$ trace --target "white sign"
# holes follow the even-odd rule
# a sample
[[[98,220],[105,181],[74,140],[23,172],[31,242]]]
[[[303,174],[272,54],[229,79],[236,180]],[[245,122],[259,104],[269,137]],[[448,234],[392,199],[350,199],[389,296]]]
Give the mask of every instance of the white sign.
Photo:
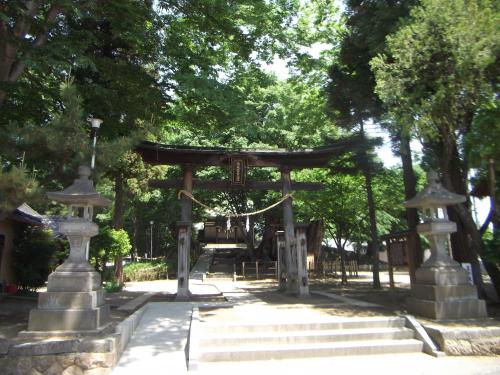
[[[473,281],[472,268],[470,263],[461,263],[462,268],[463,268],[468,272],[469,280],[470,284],[473,284]]]

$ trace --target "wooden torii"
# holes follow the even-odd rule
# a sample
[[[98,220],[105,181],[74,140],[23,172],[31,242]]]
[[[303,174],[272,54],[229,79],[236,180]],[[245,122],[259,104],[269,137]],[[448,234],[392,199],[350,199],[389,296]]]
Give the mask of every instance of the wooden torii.
[[[326,146],[309,149],[296,150],[272,149],[268,150],[256,149],[233,149],[213,147],[178,146],[143,141],[136,149],[146,163],[154,165],[181,165],[183,172],[183,180],[152,180],[150,186],[156,188],[176,188],[192,194],[194,188],[217,190],[239,189],[246,190],[268,190],[281,191],[284,198],[294,190],[320,190],[324,187],[320,183],[302,182],[292,182],[290,176],[291,169],[327,168],[331,160],[355,149],[358,138],[348,138]],[[283,212],[285,253],[280,262],[280,289],[292,294],[305,295],[309,294],[307,266],[307,248],[304,226],[294,227],[292,197],[283,200]],[[189,298],[189,260],[192,220],[192,201],[185,193],[181,198],[181,216],[178,225],[178,277],[177,299]],[[231,174],[231,181],[210,181],[194,179],[195,170],[210,166],[230,168]],[[281,172],[281,181],[247,181],[246,177],[247,169],[260,167],[275,167]]]

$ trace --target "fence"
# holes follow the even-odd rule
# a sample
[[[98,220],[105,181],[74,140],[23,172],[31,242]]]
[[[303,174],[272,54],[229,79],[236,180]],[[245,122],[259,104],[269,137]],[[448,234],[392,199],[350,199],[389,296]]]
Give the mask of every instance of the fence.
[[[242,274],[243,278],[247,278],[254,277],[258,280],[260,278],[270,278],[270,277],[278,279],[278,272],[277,261],[271,261],[267,262],[259,261],[252,262],[242,262]]]
[[[342,273],[341,267],[341,263],[340,259],[330,261],[323,261],[323,276],[324,278],[327,274],[331,274],[335,277]],[[349,277],[358,277],[359,267],[357,260],[349,260],[345,262],[346,272]]]

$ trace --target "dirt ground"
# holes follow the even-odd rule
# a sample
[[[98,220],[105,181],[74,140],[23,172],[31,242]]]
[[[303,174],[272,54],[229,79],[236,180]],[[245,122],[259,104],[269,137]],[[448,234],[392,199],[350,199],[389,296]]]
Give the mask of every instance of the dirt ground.
[[[0,339],[11,339],[17,336],[18,332],[26,329],[28,324],[29,312],[37,307],[37,297],[24,297],[12,295],[12,296],[7,295],[0,299]],[[114,293],[107,293],[105,298],[106,303],[110,305],[110,318],[112,322],[119,322],[126,318],[130,314],[116,309],[131,300],[143,294],[142,292],[121,291]]]
[[[348,317],[353,316],[398,315],[406,312],[406,299],[410,294],[409,284],[404,281],[396,282],[396,287],[391,289],[386,282],[381,289],[377,290],[372,288],[370,279],[368,275],[360,275],[360,277],[349,279],[348,285],[342,285],[338,278],[316,279],[311,277],[309,289],[333,293],[337,295],[375,304],[380,307],[360,307],[342,303],[320,295],[312,294],[308,297],[300,298],[276,292],[277,286],[276,282],[272,280],[261,280],[246,282],[241,287],[266,303],[284,309],[291,308],[312,307],[323,315]],[[36,308],[37,301],[35,297],[4,296],[0,301],[0,340],[14,338],[19,331],[26,329],[30,310]],[[111,316],[112,322],[119,322],[131,313],[118,310],[118,307],[143,294],[145,292],[124,290],[120,292],[106,294],[106,303],[110,305]],[[488,303],[488,312],[490,317],[500,325],[500,303]],[[164,302],[173,301],[173,293],[159,292],[149,300],[155,302]],[[211,296],[203,298],[193,299],[202,302],[221,302],[224,297]]]

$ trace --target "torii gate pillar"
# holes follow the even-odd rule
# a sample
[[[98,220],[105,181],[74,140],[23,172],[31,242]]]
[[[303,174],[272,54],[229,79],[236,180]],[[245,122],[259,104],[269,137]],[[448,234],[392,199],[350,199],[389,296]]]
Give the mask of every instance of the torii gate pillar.
[[[297,263],[297,247],[294,229],[292,198],[288,197],[283,203],[283,214],[285,245],[285,255],[287,278],[286,292],[292,294],[300,294],[299,285],[299,279]],[[290,170],[283,167],[281,170],[282,188],[283,197],[291,192],[291,185]]]
[[[186,299],[190,297],[189,286],[190,260],[191,239],[192,221],[192,203],[191,199],[184,195],[181,198],[181,221],[177,224],[178,246],[178,266],[177,279],[178,283],[176,299]],[[183,189],[191,194],[193,185],[193,167],[189,165],[183,165]]]

